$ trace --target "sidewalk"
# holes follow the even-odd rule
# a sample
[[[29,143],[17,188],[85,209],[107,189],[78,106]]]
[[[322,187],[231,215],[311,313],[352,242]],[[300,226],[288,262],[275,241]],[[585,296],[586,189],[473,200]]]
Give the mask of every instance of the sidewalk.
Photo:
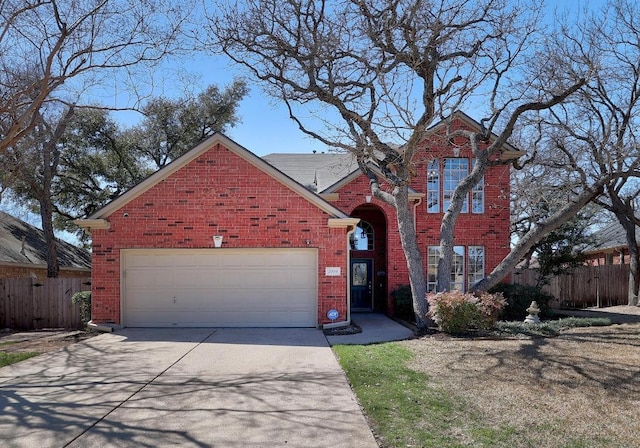
[[[353,322],[363,329],[361,333],[346,335],[327,335],[326,337],[330,345],[363,345],[409,339],[414,335],[412,330],[400,324],[383,314],[375,313],[354,313],[351,317]]]

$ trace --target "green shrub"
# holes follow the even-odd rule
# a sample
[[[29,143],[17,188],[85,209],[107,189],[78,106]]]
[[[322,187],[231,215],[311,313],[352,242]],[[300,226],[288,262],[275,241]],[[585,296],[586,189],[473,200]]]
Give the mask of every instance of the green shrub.
[[[460,335],[478,331],[486,331],[492,328],[505,304],[504,299],[501,294],[493,294],[483,293],[479,295],[467,294],[457,291],[434,293],[427,293],[427,299],[429,306],[429,316],[438,326],[441,331],[451,334]]]
[[[86,325],[91,319],[91,291],[81,291],[73,294],[72,299],[72,303],[80,303],[80,309],[82,322]]]
[[[495,329],[496,333],[505,336],[515,336],[544,337],[557,336],[562,331],[571,328],[602,326],[608,326],[612,324],[609,318],[585,318],[569,317],[562,319],[542,322],[538,324],[534,324],[516,321],[508,322],[501,321],[496,323]]]
[[[502,312],[501,319],[507,321],[515,321],[524,320],[528,313],[526,310],[530,305],[532,301],[536,301],[541,311],[540,318],[547,318],[552,315],[549,303],[555,298],[553,296],[534,286],[528,286],[513,284],[503,284],[497,285],[489,290],[490,293],[502,293],[507,303]]]
[[[391,292],[391,295],[394,300],[395,317],[408,321],[413,321],[415,318],[411,289],[409,285],[403,285]]]

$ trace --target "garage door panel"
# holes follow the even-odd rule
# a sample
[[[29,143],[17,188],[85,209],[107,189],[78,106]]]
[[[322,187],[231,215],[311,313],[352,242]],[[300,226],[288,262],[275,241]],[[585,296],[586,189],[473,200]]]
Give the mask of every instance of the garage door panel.
[[[218,249],[214,250],[196,249],[168,250],[164,249],[123,250],[123,268],[125,273],[123,290],[123,321],[126,326],[236,326],[315,326],[317,309],[317,251],[304,249]]]

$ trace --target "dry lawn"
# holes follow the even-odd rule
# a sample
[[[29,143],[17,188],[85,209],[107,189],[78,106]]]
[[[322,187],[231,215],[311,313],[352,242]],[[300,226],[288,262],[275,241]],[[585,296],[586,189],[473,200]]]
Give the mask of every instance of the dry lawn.
[[[20,332],[4,331],[0,332],[0,352],[9,353],[24,353],[29,352],[44,353],[60,349],[95,336],[99,333],[87,331],[44,330],[35,330],[28,332]]]
[[[431,384],[444,389],[467,404],[488,427],[499,428],[505,433],[504,447],[640,447],[640,431],[637,425],[640,408],[640,323],[570,330],[555,338],[493,340],[428,337],[401,342],[417,355],[410,368],[426,373]]]

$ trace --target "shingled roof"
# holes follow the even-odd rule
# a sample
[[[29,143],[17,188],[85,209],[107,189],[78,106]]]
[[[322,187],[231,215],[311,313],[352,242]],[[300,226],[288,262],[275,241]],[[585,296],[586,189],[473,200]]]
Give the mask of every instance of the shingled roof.
[[[23,265],[28,264],[46,266],[46,244],[43,231],[4,212],[0,211],[0,264],[10,264],[14,263]],[[89,252],[64,241],[58,239],[58,261],[61,268],[91,269],[91,256]]]
[[[275,153],[264,156],[263,159],[270,164],[308,189],[315,192],[320,193],[332,185],[359,169],[356,161],[353,155],[345,153],[325,153],[305,154]]]
[[[594,233],[594,243],[588,246],[584,250],[585,253],[594,253],[609,250],[627,248],[626,233],[621,224],[617,221],[614,221],[600,229]],[[640,242],[640,228],[636,226],[636,240]]]

